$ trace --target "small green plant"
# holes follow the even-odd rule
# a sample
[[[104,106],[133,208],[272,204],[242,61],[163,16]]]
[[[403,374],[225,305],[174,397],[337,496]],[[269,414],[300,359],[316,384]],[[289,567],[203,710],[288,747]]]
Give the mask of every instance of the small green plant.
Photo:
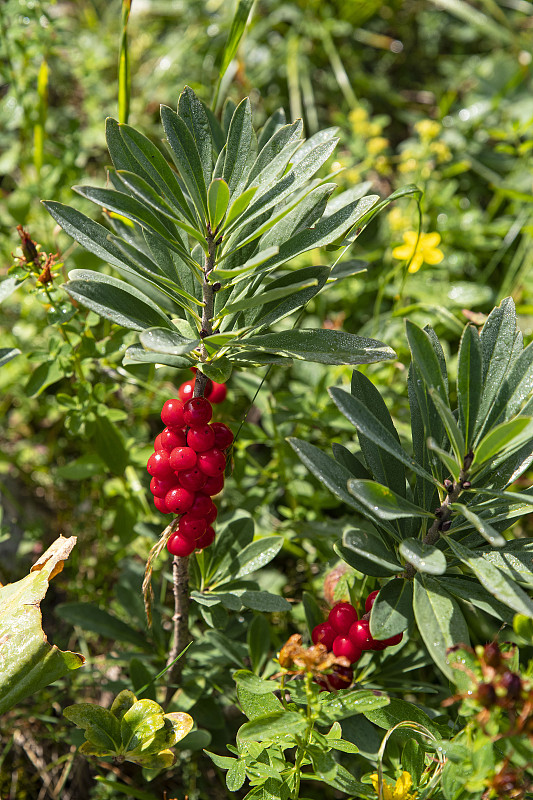
[[[517,518],[529,512],[533,501],[533,488],[515,492],[510,486],[524,473],[533,460],[533,401],[531,390],[533,375],[533,344],[524,349],[512,299],[507,299],[490,314],[480,334],[472,324],[465,329],[458,354],[457,409],[453,409],[443,351],[431,327],[423,330],[407,320],[407,332],[412,358],[408,382],[413,452],[409,453],[403,446],[380,393],[361,372],[353,372],[351,393],[337,387],[329,389],[336,406],[356,428],[360,450],[354,454],[342,445],[333,445],[334,459],[308,443],[293,438],[290,442],[303,461],[324,484],[358,513],[365,521],[345,530],[342,542],[335,546],[339,555],[360,573],[385,579],[370,614],[370,632],[377,640],[392,637],[415,624],[432,658],[445,675],[454,680],[454,670],[447,659],[448,648],[458,643],[469,644],[469,629],[460,603],[470,603],[504,623],[511,624],[514,612],[532,618],[533,603],[524,588],[533,585],[531,562],[532,539],[503,537]]]

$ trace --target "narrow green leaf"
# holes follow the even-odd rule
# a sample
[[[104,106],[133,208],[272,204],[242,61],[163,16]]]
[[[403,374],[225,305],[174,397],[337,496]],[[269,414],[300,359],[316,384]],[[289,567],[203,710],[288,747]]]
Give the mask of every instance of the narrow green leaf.
[[[266,328],[287,316],[296,310],[305,306],[322,288],[326,283],[329,272],[329,267],[307,267],[289,273],[274,280],[268,285],[269,291],[288,286],[292,286],[295,290],[293,294],[279,300],[274,300],[264,304],[253,322],[254,328]],[[313,284],[309,283],[308,288],[296,289],[293,282],[295,278],[299,278],[298,284],[302,284],[312,280]]]
[[[155,364],[161,364],[173,367],[177,369],[187,369],[193,365],[193,359],[182,356],[177,356],[147,351],[139,344],[135,344],[128,347],[125,352],[122,363],[125,366],[148,363]]]
[[[253,0],[239,0],[232,22],[228,37],[224,47],[219,73],[219,77],[213,101],[213,109],[216,110],[222,80],[227,70],[237,51],[238,46],[245,30],[247,21],[253,4]]]
[[[439,458],[446,468],[447,472],[452,475],[455,480],[459,479],[462,466],[462,461],[460,465],[453,456],[438,446],[434,439],[433,440],[430,436],[427,441],[427,446],[430,451],[437,453]]]
[[[226,151],[222,176],[228,185],[232,198],[241,180],[247,176],[245,170],[249,160],[253,141],[255,135],[252,126],[251,108],[249,99],[245,98],[236,108],[231,121],[226,144]]]
[[[401,578],[394,578],[384,585],[380,590],[372,607],[370,619],[370,630],[373,637],[378,640],[387,639],[407,629],[413,619],[413,582]]]
[[[403,568],[393,552],[387,548],[376,532],[372,534],[364,530],[352,528],[344,533],[341,547],[336,548],[338,552],[350,566],[363,573],[378,577],[387,577],[393,574],[399,574]]]
[[[104,274],[87,270],[74,270],[69,273],[69,281],[63,285],[68,294],[83,305],[121,326],[135,330],[142,330],[146,328],[162,326],[168,328],[172,328],[171,322],[156,304],[136,289],[120,280]]]
[[[377,390],[370,392],[368,387],[369,381],[358,372],[354,372],[352,378],[352,394],[336,387],[329,388],[329,392],[333,400],[341,412],[357,429],[361,436],[361,449],[368,463],[367,452],[371,461],[370,466],[382,473],[378,480],[384,479],[391,474],[391,467],[383,463],[387,457],[383,454],[371,455],[379,448],[402,464],[428,480],[434,482],[433,476],[422,467],[410,456],[402,448],[388,411]],[[392,473],[392,481],[386,483],[405,497],[405,475],[403,475],[403,487]],[[391,422],[386,424],[386,414]],[[362,391],[365,386],[366,392]]]
[[[257,191],[257,186],[251,186],[234,199],[230,206],[225,220],[221,230],[223,232],[246,211]]]
[[[269,289],[256,295],[231,303],[222,309],[217,315],[219,318],[251,308],[260,307],[274,300],[278,300],[293,294],[301,290],[317,286],[318,282],[316,278],[306,280],[297,282],[289,286],[280,286],[274,289]]]
[[[89,603],[80,602],[60,604],[56,607],[55,612],[60,618],[80,627],[84,630],[93,632],[110,639],[132,644],[144,651],[152,650],[153,644],[147,640],[145,636],[129,625],[108,612]]]
[[[277,555],[283,545],[283,537],[279,536],[267,536],[252,542],[241,550],[237,557],[237,570],[234,576],[236,578],[240,578],[253,572],[265,566]]]
[[[466,452],[465,441],[462,433],[448,404],[442,401],[441,397],[436,390],[431,388],[429,393],[434,403],[436,409],[441,419],[456,456],[458,462],[462,463]]]
[[[453,509],[460,512],[473,526],[478,533],[494,547],[501,547],[505,545],[506,541],[495,528],[494,528],[485,520],[481,518],[465,505],[460,503],[453,503],[452,506]]]
[[[213,165],[213,144],[210,124],[204,106],[190,87],[186,86],[179,97],[177,111],[179,116],[186,124],[196,145],[202,167],[205,186],[209,186]]]
[[[7,347],[9,348],[0,348],[0,366],[1,366],[7,363],[22,352],[17,348],[13,348]]]
[[[533,619],[533,600],[505,573],[481,555],[464,547],[451,537],[445,536],[446,540],[455,555],[472,570],[484,588],[500,601],[517,612]]]
[[[481,397],[482,381],[482,356],[481,343],[477,329],[472,325],[468,325],[463,332],[459,348],[458,361],[457,390],[459,410],[459,417],[467,448],[471,447]]]
[[[10,277],[3,279],[0,283],[0,303],[7,299],[17,288],[23,284],[24,280],[14,277]]]
[[[270,628],[267,618],[261,613],[256,613],[248,627],[247,636],[247,641],[251,664],[254,673],[258,673],[262,670],[270,651]]]
[[[291,711],[281,711],[272,713],[257,717],[241,726],[237,733],[237,739],[244,740],[262,741],[271,739],[275,740],[280,737],[284,737],[289,734],[300,734],[304,732],[306,728],[306,720],[301,714]]]
[[[480,551],[484,559],[496,566],[507,575],[514,580],[533,588],[533,539],[521,539],[508,542],[504,547],[497,550]]]
[[[276,245],[265,250],[260,250],[248,259],[244,264],[237,268],[227,269],[217,266],[210,274],[210,279],[213,283],[218,280],[233,279],[241,277],[246,278],[245,273],[253,272],[257,267],[267,261],[278,253],[279,249]]]
[[[428,334],[423,330],[409,320],[406,320],[406,332],[413,359],[427,387],[428,391],[433,388],[438,394],[444,403],[449,404],[448,396],[439,363]]]
[[[203,167],[196,143],[185,122],[169,106],[161,106],[161,119],[174,161],[197,209],[200,218],[207,214],[207,191],[203,173]]]
[[[258,187],[264,184],[265,178],[271,182],[280,174],[284,172],[292,155],[301,142],[303,127],[303,121],[300,119],[278,128],[271,138],[260,147],[258,146],[258,155],[250,171],[248,183]]]
[[[469,633],[464,617],[456,601],[449,595],[443,587],[443,583],[429,576],[417,573],[414,580],[414,598],[413,605],[416,622],[421,636],[427,648],[430,655],[442,672],[451,680],[456,680],[455,670],[450,666],[446,650],[456,644],[469,645]]]
[[[436,575],[444,574],[447,567],[446,559],[443,552],[433,545],[426,544],[419,539],[413,538],[408,538],[401,542],[399,548],[401,554],[405,560],[414,566],[417,571],[429,574]]]
[[[176,331],[168,330],[167,328],[153,327],[142,332],[139,338],[143,347],[147,350],[160,353],[177,356],[189,353],[195,349],[200,343],[200,339],[191,340],[184,337]]]
[[[517,449],[533,437],[533,417],[518,417],[512,420],[500,424],[487,433],[476,447],[474,453],[473,471],[478,470],[482,465],[505,452],[509,454]]]
[[[348,491],[361,503],[368,508],[373,510],[376,516],[385,520],[393,520],[404,517],[434,517],[431,513],[415,505],[386,487],[373,481],[349,479],[348,484]]]
[[[225,215],[228,207],[230,195],[228,184],[223,179],[219,178],[212,181],[209,186],[208,193],[208,209],[210,226],[212,231],[216,231]]]
[[[477,580],[464,576],[446,575],[446,586],[448,591],[456,597],[466,603],[470,603],[484,612],[509,624],[513,624],[514,612],[495,598],[480,585]]]

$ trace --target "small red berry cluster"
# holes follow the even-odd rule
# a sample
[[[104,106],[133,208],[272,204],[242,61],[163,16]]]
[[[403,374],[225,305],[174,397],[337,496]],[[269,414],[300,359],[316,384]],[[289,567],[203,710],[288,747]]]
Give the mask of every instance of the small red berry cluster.
[[[213,543],[215,536],[213,524],[217,516],[217,509],[211,498],[223,489],[226,463],[226,451],[233,442],[233,434],[225,424],[218,422],[209,423],[212,417],[211,402],[204,397],[191,397],[183,402],[182,397],[166,400],[161,412],[161,418],[166,427],[154,440],[154,453],[148,458],[147,469],[151,476],[150,489],[154,497],[154,504],[160,512],[181,515],[177,531],[168,539],[167,548],[172,555],[183,557],[189,556],[195,549],[202,550]]]
[[[319,624],[312,630],[312,640],[314,644],[321,643],[337,657],[343,656],[352,664],[359,660],[364,650],[382,651],[387,647],[398,644],[403,638],[403,632],[385,640],[375,640],[370,633],[369,624],[370,611],[380,590],[375,590],[367,596],[365,603],[365,614],[360,620],[354,607],[349,602],[341,602],[334,606],[329,613],[327,621]],[[347,688],[347,677],[344,673],[336,680],[339,669],[337,665],[334,674],[328,676],[329,689]],[[349,677],[351,682],[352,673]]]
[[[227,394],[227,389],[226,384],[213,381],[211,379],[207,379],[207,383],[204,392],[204,396],[209,399],[212,404],[218,404],[225,401]],[[192,379],[181,384],[178,391],[179,397],[183,402],[185,402],[193,397],[195,383],[195,379],[193,377]],[[193,372],[196,372],[196,368],[191,368]]]

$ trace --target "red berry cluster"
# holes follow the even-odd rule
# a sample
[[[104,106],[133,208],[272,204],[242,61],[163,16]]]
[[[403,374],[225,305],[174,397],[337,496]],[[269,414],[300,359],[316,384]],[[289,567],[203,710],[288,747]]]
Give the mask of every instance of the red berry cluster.
[[[223,489],[226,463],[226,451],[233,441],[233,434],[225,424],[217,422],[210,423],[212,416],[212,404],[204,397],[192,397],[184,402],[181,398],[166,400],[161,412],[161,418],[166,427],[155,439],[154,452],[148,460],[147,469],[152,476],[150,487],[156,508],[163,513],[172,513],[181,516],[177,531],[168,539],[167,548],[172,555],[183,557],[189,556],[195,549],[204,549],[213,543],[215,536],[213,524],[217,516],[217,509],[211,498]],[[179,391],[181,396],[183,387],[188,385],[183,383]]]
[[[365,614],[360,620],[354,607],[349,602],[341,602],[334,606],[329,613],[327,621],[316,626],[312,632],[312,640],[314,644],[321,643],[337,657],[345,657],[352,664],[359,660],[364,650],[371,650],[380,651],[389,646],[398,644],[403,639],[403,632],[385,640],[375,640],[370,633],[369,624],[370,612],[379,590],[375,590],[365,599]],[[337,666],[334,674],[328,676],[328,688],[338,689],[347,687],[346,668],[341,668]],[[345,669],[342,675],[335,674],[341,669]],[[351,681],[352,673],[348,685]]]

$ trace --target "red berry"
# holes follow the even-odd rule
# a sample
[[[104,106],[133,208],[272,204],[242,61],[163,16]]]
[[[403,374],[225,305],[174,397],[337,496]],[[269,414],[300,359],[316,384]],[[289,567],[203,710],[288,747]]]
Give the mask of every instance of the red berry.
[[[188,512],[189,516],[198,518],[207,519],[212,513],[212,509],[216,509],[210,497],[202,492],[197,492],[193,504]],[[208,525],[214,520],[209,519]]]
[[[333,642],[337,635],[333,628],[327,621],[316,626],[315,627],[312,632],[311,637],[314,644],[322,643],[326,647],[329,652],[332,648]]]
[[[371,647],[369,649],[373,651],[383,651],[388,646],[384,641],[380,640],[375,640],[373,639],[371,643]]]
[[[161,479],[169,478],[173,476],[173,471],[170,465],[169,454],[164,450],[157,450],[149,458],[147,464],[147,471],[154,477]]]
[[[212,428],[209,424],[205,424],[199,427],[190,428],[187,434],[187,445],[197,452],[202,452],[210,449],[214,446],[215,440],[215,434]]]
[[[367,650],[371,649],[374,641],[370,633],[368,620],[362,619],[353,623],[349,629],[348,636],[355,645],[362,650]]]
[[[167,543],[167,550],[173,555],[180,557],[188,557],[196,548],[195,542],[182,536],[178,533],[174,533],[169,539]]]
[[[197,454],[193,449],[186,446],[176,446],[170,454],[170,462],[171,466],[174,471],[187,470],[196,466],[197,458]]]
[[[160,498],[164,498],[170,489],[177,485],[177,479],[175,476],[172,478],[163,480],[153,477],[150,482],[150,490],[153,495]]]
[[[365,602],[365,612],[370,612],[372,608],[376,598],[379,593],[380,589],[377,589],[369,594]]]
[[[180,519],[178,528],[178,532],[186,538],[195,540],[200,538],[207,531],[207,523],[205,519],[199,518],[191,518],[187,512]]]
[[[223,450],[227,449],[232,444],[234,439],[233,434],[229,428],[223,423],[215,422],[211,424],[211,426],[215,433],[215,445],[218,449]]]
[[[353,678],[353,671],[351,668],[343,667],[339,665],[334,665],[332,673],[328,676],[326,678],[330,688],[334,690],[346,689],[351,685]]]
[[[164,449],[162,445],[161,438],[161,434],[162,433],[158,434],[154,441],[154,451]]]
[[[185,402],[192,398],[194,390],[195,379],[186,382],[182,384],[179,388],[178,393],[181,400]]]
[[[334,640],[332,648],[334,655],[338,657],[343,656],[347,658],[352,663],[358,661],[362,654],[362,650],[354,644],[354,642],[349,638],[345,636],[337,636]]]
[[[212,477],[208,477],[202,489],[203,493],[204,493],[210,496],[214,496],[220,493],[224,486],[224,476],[222,475]]]
[[[184,426],[183,411],[183,405],[182,400],[175,398],[166,401],[162,407],[161,416],[162,421],[166,426],[180,428]]]
[[[199,453],[198,458],[198,466],[200,470],[208,476],[214,477],[218,475],[223,474],[226,466],[226,458],[223,452],[217,448],[214,447],[206,451]]]
[[[198,539],[196,541],[195,545],[197,549],[204,549],[209,546],[214,542],[215,538],[215,532],[212,526],[208,526],[205,533]]]
[[[212,417],[212,407],[210,402],[204,397],[194,397],[184,403],[183,410],[183,415],[186,426],[187,425],[194,428],[198,428],[208,423]]]
[[[160,435],[162,448],[170,454],[174,448],[186,445],[186,437],[184,432],[179,429],[172,429],[167,427]]]
[[[403,637],[403,632],[400,633],[395,635],[384,640],[378,640],[379,642],[384,644],[386,647],[391,646],[398,644],[402,641]]]
[[[351,625],[357,621],[358,617],[357,613],[352,605],[346,602],[340,602],[329,612],[328,621],[337,634],[343,635],[348,633]]]
[[[157,509],[162,513],[167,514],[172,513],[168,507],[167,506],[164,498],[162,498],[155,496],[154,499],[154,504]]]
[[[209,395],[210,402],[214,404],[218,404],[223,402],[226,398],[227,394],[227,389],[225,383],[218,383],[214,381],[212,383],[212,389]]]
[[[204,396],[209,399],[213,386],[213,382],[208,378],[204,391]],[[184,401],[190,399],[193,395],[195,381],[191,379],[192,388],[190,394],[186,397],[182,398]],[[196,367],[190,367],[191,371],[196,374],[198,370]],[[184,393],[188,392],[188,389],[185,389]],[[185,386],[185,384],[182,385]]]
[[[202,489],[207,481],[207,476],[196,466],[187,470],[183,470],[178,473],[179,483],[180,485],[189,490],[195,492]]]
[[[212,507],[208,513],[205,517],[206,521],[208,525],[212,525],[215,521],[217,518],[218,514],[218,510],[215,504],[213,503],[212,502]]]
[[[165,503],[171,512],[177,514],[183,514],[191,507],[194,501],[194,493],[184,487],[178,486],[170,490],[165,497]]]

